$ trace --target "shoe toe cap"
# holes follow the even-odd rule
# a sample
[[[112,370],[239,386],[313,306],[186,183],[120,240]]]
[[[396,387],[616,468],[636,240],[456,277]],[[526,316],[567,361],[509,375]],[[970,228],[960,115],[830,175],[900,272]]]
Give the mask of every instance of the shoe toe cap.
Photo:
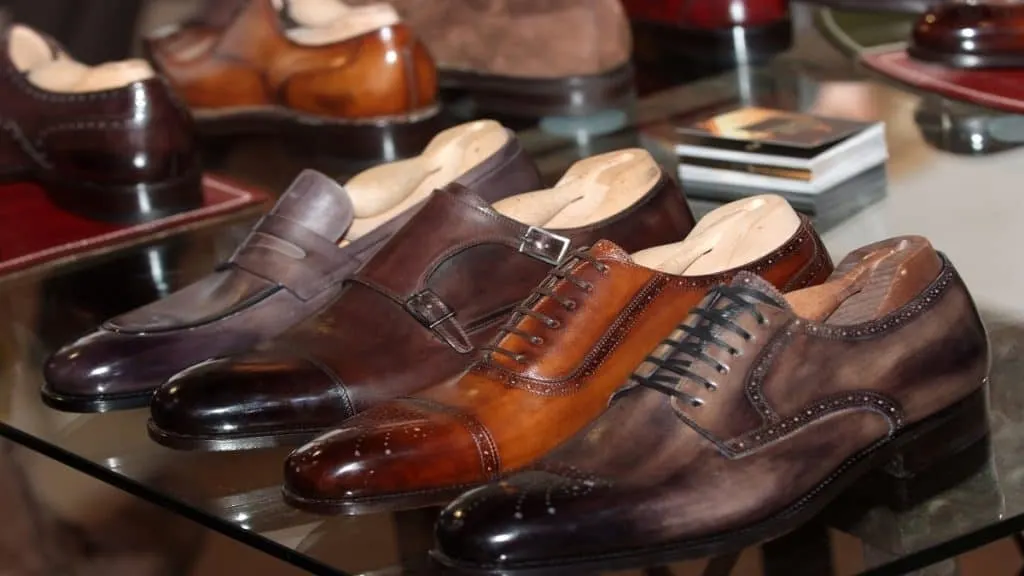
[[[344,426],[320,437],[292,453],[285,463],[285,490],[294,498],[311,502],[355,502],[366,500],[393,498],[417,494],[427,499],[431,493],[444,492],[478,484],[488,479],[488,471],[480,460],[478,448],[470,434],[454,420],[409,405],[399,400],[375,407],[347,421]]]

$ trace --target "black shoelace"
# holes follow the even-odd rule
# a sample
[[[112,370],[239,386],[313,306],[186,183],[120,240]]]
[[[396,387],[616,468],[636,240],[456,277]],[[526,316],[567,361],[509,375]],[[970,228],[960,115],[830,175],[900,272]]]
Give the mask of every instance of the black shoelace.
[[[544,297],[551,298],[567,311],[574,311],[579,304],[576,300],[557,293],[552,288],[558,280],[565,280],[586,293],[590,293],[594,289],[592,284],[573,275],[570,270],[581,261],[589,262],[601,273],[607,273],[607,265],[600,262],[587,251],[590,247],[583,247],[570,254],[562,264],[552,269],[545,280],[515,309],[511,318],[499,328],[499,332],[494,341],[495,345],[482,347],[482,350],[507,356],[520,363],[525,362],[525,355],[502,347],[498,344],[509,334],[515,334],[536,347],[544,344],[543,338],[518,327],[519,321],[525,317],[535,318],[550,329],[558,329],[561,325],[561,320],[535,310],[534,306]]]
[[[632,379],[639,384],[677,398],[694,407],[702,406],[705,400],[676,387],[682,379],[692,380],[712,392],[718,388],[716,383],[694,372],[694,365],[698,363],[709,365],[720,374],[727,374],[730,367],[706,353],[711,345],[725,349],[732,356],[742,356],[742,351],[720,338],[722,331],[735,333],[748,342],[754,336],[737,323],[737,318],[745,312],[752,313],[759,325],[768,325],[768,319],[756,308],[759,302],[776,304],[771,298],[760,291],[744,286],[718,286],[707,296],[701,305],[690,312],[699,317],[693,326],[682,324],[677,327],[687,334],[678,341],[666,338],[661,344],[672,347],[672,352],[664,359],[650,356],[645,360],[658,367],[650,376],[633,375]],[[722,299],[729,301],[723,306]]]

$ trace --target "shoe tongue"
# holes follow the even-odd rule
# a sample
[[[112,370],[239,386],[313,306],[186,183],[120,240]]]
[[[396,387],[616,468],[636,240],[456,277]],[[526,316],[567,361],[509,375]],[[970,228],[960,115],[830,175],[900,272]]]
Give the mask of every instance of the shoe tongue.
[[[773,285],[758,275],[745,271],[741,271],[736,274],[730,284],[730,286],[740,286],[756,290],[765,296],[777,307],[786,310],[790,310],[791,308],[784,295]],[[758,303],[766,304],[768,303],[751,297],[740,296],[748,301]]]
[[[350,198],[344,187],[325,175],[316,171],[307,169],[298,176],[280,198],[271,213],[297,222],[333,242],[338,242],[343,238],[354,220],[354,209]]]

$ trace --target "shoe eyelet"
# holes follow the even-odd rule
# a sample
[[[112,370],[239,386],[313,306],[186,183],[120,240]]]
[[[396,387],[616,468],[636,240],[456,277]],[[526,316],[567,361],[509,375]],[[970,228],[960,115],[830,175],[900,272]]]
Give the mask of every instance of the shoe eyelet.
[[[600,263],[599,262],[597,266],[596,267],[599,272],[603,274],[607,274],[609,270],[609,268],[606,264]]]
[[[530,342],[534,345],[538,346],[543,344],[544,343],[544,339],[542,337],[538,336],[533,336],[530,338]]]
[[[557,320],[553,319],[546,323],[548,328],[552,329],[556,329],[560,327],[561,323]]]
[[[524,364],[526,358],[524,354],[517,354],[514,359],[517,363]]]
[[[729,372],[729,367],[725,365],[721,364],[716,367],[716,371],[720,374],[728,374]]]
[[[704,401],[702,399],[696,398],[692,398],[690,401],[690,405],[695,408],[700,407],[704,405]]]
[[[566,301],[565,304],[565,308],[570,311],[572,311],[576,310],[578,306],[578,302],[575,300],[569,299],[571,300]]]

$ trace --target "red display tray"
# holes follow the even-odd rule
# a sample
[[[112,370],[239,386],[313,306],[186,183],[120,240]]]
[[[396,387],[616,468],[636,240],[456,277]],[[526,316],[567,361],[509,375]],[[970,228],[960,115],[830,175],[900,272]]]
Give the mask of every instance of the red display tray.
[[[51,202],[43,189],[31,182],[0,185],[0,281],[27,272],[93,257],[126,247],[153,241],[162,237],[248,215],[261,210],[271,197],[265,192],[241,186],[222,177],[207,175],[203,179],[204,202],[201,207],[159,219],[137,224],[117,224],[88,219],[60,209]]]
[[[903,46],[893,46],[862,54],[861,61],[866,67],[894,80],[917,89],[938,94],[945,97],[985,107],[1018,114],[1024,113],[1024,69],[1005,69],[971,70],[957,69],[915,60],[908,55]]]

